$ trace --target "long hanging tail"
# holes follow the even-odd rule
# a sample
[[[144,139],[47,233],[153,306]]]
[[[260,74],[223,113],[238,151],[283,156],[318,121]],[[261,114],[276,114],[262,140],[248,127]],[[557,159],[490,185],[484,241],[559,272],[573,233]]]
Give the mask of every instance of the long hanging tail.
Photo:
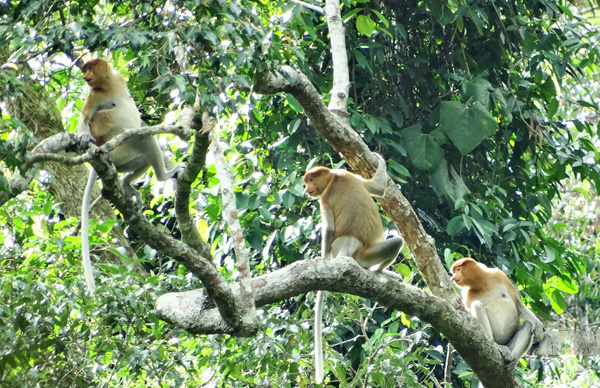
[[[315,378],[317,383],[321,384],[324,379],[323,354],[322,319],[324,291],[320,290],[317,293],[315,304],[315,318],[314,331],[315,371]]]
[[[90,259],[89,236],[89,212],[91,192],[97,176],[96,172],[92,169],[89,175],[88,181],[86,186],[82,203],[81,228],[81,234],[82,256],[85,278],[88,290],[90,294],[93,294],[95,290],[95,281],[93,276],[91,259]]]

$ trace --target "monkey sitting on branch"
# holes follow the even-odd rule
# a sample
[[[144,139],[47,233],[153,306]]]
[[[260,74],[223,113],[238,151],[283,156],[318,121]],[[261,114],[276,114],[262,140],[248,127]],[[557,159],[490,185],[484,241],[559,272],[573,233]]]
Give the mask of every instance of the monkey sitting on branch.
[[[85,101],[77,129],[78,134],[90,134],[96,145],[101,146],[127,129],[134,129],[142,127],[142,121],[136,105],[127,88],[125,79],[118,73],[114,71],[109,63],[102,59],[94,59],[85,63],[82,68],[83,78],[90,88],[89,93]],[[121,179],[126,195],[134,196],[138,204],[141,204],[141,196],[138,191],[133,188],[132,183],[152,166],[158,180],[163,181],[175,177],[179,167],[167,170],[157,138],[153,136],[139,136],[129,137],[109,154],[119,173],[126,173]],[[82,252],[85,275],[88,290],[92,295],[95,290],[95,285],[89,251],[89,210],[91,191],[97,175],[92,168],[85,190],[82,206],[81,230],[82,236]]]
[[[538,343],[544,328],[542,322],[526,307],[520,299],[516,288],[509,279],[500,269],[487,267],[471,258],[462,258],[454,263],[451,268],[452,279],[462,290],[462,300],[467,310],[481,323],[489,337],[495,341],[502,356],[509,369],[514,368],[519,359],[529,350],[534,341]]]
[[[385,195],[387,181],[386,162],[380,155],[376,154],[378,160],[377,171],[371,180],[341,169],[331,169],[321,166],[313,167],[304,174],[305,191],[310,197],[319,198],[322,223],[322,258],[344,256],[353,257],[360,266],[367,269],[373,268],[379,272],[393,264],[403,245],[403,238],[395,237],[384,240],[382,222],[376,205],[371,196],[381,197]],[[324,380],[322,339],[323,291],[318,291],[315,306],[315,326],[314,330],[315,346],[315,377],[318,384]]]

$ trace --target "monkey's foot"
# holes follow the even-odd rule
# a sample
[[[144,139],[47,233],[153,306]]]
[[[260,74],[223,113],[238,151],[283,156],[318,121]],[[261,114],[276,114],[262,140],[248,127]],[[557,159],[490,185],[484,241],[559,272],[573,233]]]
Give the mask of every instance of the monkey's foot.
[[[171,177],[171,178],[176,179],[182,174],[185,169],[185,165],[183,164],[178,164],[174,169],[174,171]]]
[[[507,369],[511,370],[515,368],[518,360],[514,358],[514,357],[511,350],[506,346],[502,345],[497,345],[497,347],[504,361],[505,365]]]

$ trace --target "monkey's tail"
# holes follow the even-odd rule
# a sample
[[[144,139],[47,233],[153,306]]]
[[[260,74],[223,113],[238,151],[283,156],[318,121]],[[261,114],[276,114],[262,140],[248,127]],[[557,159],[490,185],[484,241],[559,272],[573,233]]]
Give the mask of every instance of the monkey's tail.
[[[314,341],[315,361],[315,378],[317,383],[320,384],[323,382],[324,378],[323,355],[322,319],[323,303],[324,291],[320,290],[316,294],[315,309]]]
[[[95,281],[93,276],[91,259],[90,259],[89,236],[89,212],[91,192],[97,176],[96,172],[92,169],[89,175],[88,181],[86,186],[82,203],[81,228],[81,234],[82,256],[85,278],[88,290],[90,294],[93,294],[95,290]]]

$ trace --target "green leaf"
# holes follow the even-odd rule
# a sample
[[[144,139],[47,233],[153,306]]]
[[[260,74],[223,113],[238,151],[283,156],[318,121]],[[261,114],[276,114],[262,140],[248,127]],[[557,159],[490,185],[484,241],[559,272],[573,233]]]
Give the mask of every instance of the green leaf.
[[[439,145],[431,136],[422,133],[421,129],[421,125],[417,124],[402,130],[401,134],[401,138],[403,142],[403,146],[407,153],[410,160],[417,169],[429,171],[436,169],[438,165],[443,158],[443,151]]]
[[[567,306],[565,301],[562,295],[562,293],[557,290],[552,290],[549,294],[549,298],[553,309],[554,309],[557,314],[561,314],[563,312],[567,309]]]
[[[375,23],[371,18],[370,16],[366,15],[359,15],[356,21],[356,25],[358,32],[366,36],[371,36],[373,32],[374,32],[376,27]]]
[[[286,94],[286,99],[290,107],[296,112],[301,114],[304,112],[302,107],[296,98],[289,94],[290,93]]]
[[[440,116],[440,125],[451,140],[454,145],[458,148],[462,155],[466,155],[476,148],[483,140],[497,131],[498,125],[487,109],[481,103],[476,102],[468,107],[457,101],[446,101],[441,103]]]
[[[476,78],[472,80],[466,80],[462,85],[464,90],[463,95],[465,101],[470,99],[474,102],[479,102],[482,106],[487,107],[489,104],[490,91],[492,88],[491,84],[487,80],[480,78]]]
[[[556,113],[558,109],[559,105],[558,99],[554,98],[548,103],[547,110],[546,114],[548,119],[552,118]]]
[[[466,227],[464,225],[462,216],[456,216],[449,221],[446,228],[446,232],[451,236],[455,236]]]
[[[555,277],[554,280],[556,280],[552,285],[552,286],[561,291],[573,295],[578,293],[579,291],[578,285],[565,279]]]
[[[435,172],[431,175],[430,180],[431,185],[438,195],[443,195],[455,202],[464,198],[470,192],[463,180],[451,165],[448,172],[448,165],[445,160],[441,160]]]
[[[361,68],[368,70],[371,74],[372,76],[373,72],[373,71],[369,63],[366,59],[364,55],[359,51],[361,50],[354,50],[354,54],[357,61],[358,66]]]
[[[385,26],[387,28],[389,28],[390,23],[389,22],[385,17],[385,16],[376,10],[371,10],[379,19]]]

